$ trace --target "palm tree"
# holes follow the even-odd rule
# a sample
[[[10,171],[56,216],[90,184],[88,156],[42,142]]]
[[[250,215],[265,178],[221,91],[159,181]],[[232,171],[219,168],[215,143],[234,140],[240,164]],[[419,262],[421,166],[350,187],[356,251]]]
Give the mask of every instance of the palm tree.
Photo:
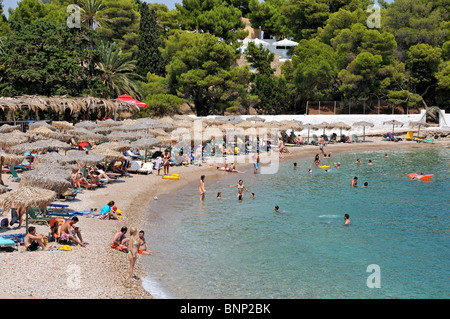
[[[130,95],[138,99],[142,98],[138,81],[143,80],[145,79],[136,73],[135,74],[136,66],[136,61],[132,60],[130,56],[122,54],[122,50],[120,48],[116,48],[116,42],[111,43],[102,41],[100,44],[101,60],[97,65],[97,67],[100,72],[101,81],[104,83],[108,90],[108,94],[107,98],[117,97],[125,93]]]
[[[81,0],[81,10],[83,17],[82,21],[86,23],[89,29],[94,29],[94,27],[100,27],[106,20],[101,14],[102,8],[103,10],[103,5],[102,0]]]

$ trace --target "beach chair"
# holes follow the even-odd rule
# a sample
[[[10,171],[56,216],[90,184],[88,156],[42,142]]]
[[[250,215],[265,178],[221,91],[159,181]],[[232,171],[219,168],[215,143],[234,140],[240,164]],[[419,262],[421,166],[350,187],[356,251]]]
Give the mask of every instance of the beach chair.
[[[22,177],[19,177],[14,167],[11,164],[10,168],[10,172],[12,176],[9,178],[11,178],[13,182],[20,182],[21,178]]]
[[[153,167],[153,163],[151,162],[146,162],[148,163],[143,163],[141,167],[137,170],[138,173],[147,174],[147,175],[152,173]]]
[[[127,170],[131,173],[137,173],[140,168],[142,167],[143,163],[142,161],[136,160],[132,160],[130,166]]]
[[[97,188],[97,185],[89,184],[88,184],[84,182],[80,181],[79,184],[80,182],[80,187],[81,187],[87,190],[92,190]]]
[[[326,144],[335,143],[334,139],[333,141],[328,139],[328,136],[325,134],[323,134],[324,139],[325,143],[326,146]]]
[[[49,225],[49,222],[50,218],[38,216],[36,213],[37,212],[41,213],[39,209],[40,208],[33,207],[28,210],[29,221],[32,223],[47,225]]]
[[[312,145],[317,145],[319,144],[319,140],[317,136],[318,135],[313,134],[312,137],[313,140],[311,142]]]
[[[360,139],[356,136],[358,135],[352,134],[352,141],[357,143],[361,143],[362,141],[363,140],[358,140]]]

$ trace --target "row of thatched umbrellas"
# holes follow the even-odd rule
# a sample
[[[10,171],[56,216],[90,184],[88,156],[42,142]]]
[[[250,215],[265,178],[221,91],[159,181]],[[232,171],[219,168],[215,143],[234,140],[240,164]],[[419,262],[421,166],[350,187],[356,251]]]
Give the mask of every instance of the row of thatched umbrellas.
[[[37,167],[33,170],[28,171],[23,175],[18,190],[0,195],[0,208],[8,210],[14,205],[27,211],[30,207],[47,207],[55,198],[57,194],[62,194],[71,187],[69,169],[74,168],[73,164],[80,163],[87,165],[93,165],[105,161],[115,161],[124,159],[123,152],[132,148],[146,151],[158,145],[167,145],[175,141],[174,137],[189,138],[195,129],[202,131],[202,143],[214,136],[222,136],[224,130],[233,133],[237,130],[256,133],[262,130],[271,129],[301,131],[308,128],[308,141],[310,130],[327,129],[340,129],[342,134],[342,130],[349,130],[353,127],[343,122],[333,123],[322,123],[317,125],[305,124],[299,121],[275,121],[267,122],[261,117],[251,117],[244,120],[240,118],[230,116],[226,117],[206,118],[199,122],[188,116],[176,116],[155,120],[150,118],[135,120],[116,121],[110,120],[98,122],[86,121],[74,124],[62,121],[53,121],[51,125],[45,122],[31,123],[28,133],[19,132],[20,127],[4,125],[0,127],[0,145],[5,151],[0,152],[0,166],[21,164],[26,157],[22,154],[28,151],[33,152],[44,152],[52,148],[65,151],[65,155],[53,152],[38,155],[36,159]],[[89,152],[72,150],[73,144],[83,141],[99,144]],[[364,130],[366,126],[374,126],[369,122],[357,122],[352,126],[363,126]],[[399,122],[384,122],[393,126],[404,125]],[[5,191],[6,187],[0,187],[0,193]],[[0,183],[3,184],[0,170]]]

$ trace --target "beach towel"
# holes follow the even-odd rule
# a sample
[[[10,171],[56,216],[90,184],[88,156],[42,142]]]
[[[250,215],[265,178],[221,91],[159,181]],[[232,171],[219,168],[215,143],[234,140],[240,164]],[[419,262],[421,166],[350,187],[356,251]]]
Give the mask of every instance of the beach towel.
[[[11,220],[10,224],[11,226],[17,222],[19,222],[19,217],[16,209],[15,208],[11,208]]]

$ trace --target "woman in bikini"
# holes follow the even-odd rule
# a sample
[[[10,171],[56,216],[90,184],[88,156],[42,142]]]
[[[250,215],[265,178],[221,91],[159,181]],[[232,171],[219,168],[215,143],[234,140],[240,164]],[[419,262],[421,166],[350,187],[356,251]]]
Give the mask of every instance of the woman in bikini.
[[[237,196],[239,200],[242,200],[244,197],[244,189],[249,193],[251,198],[253,198],[253,194],[244,186],[243,181],[244,180],[239,180],[238,184],[236,185],[230,185],[230,187],[237,187],[238,191],[238,192]]]
[[[130,262],[129,275],[130,279],[138,279],[137,277],[133,276],[133,272],[135,264],[137,259],[138,251],[138,238],[136,237],[137,231],[138,230],[134,227],[133,226],[130,230],[129,246],[128,255],[128,259]]]
[[[204,181],[205,175],[202,175],[200,179],[199,192],[200,190],[200,201],[203,201],[205,199],[205,195],[206,193]]]
[[[163,155],[163,161],[164,175],[169,175],[170,162],[171,156],[170,152],[166,149]]]

